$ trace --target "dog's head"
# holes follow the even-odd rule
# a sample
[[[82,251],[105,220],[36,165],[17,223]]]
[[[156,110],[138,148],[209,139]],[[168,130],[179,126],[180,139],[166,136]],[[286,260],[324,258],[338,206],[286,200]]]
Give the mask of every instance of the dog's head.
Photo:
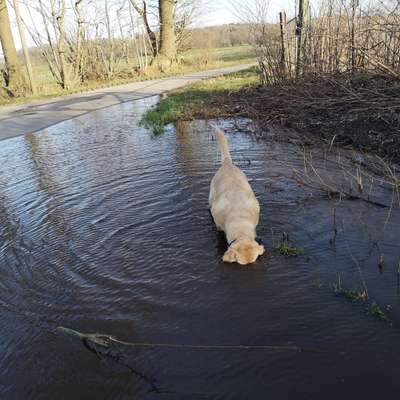
[[[224,262],[236,262],[242,265],[253,263],[258,257],[258,256],[263,254],[265,250],[263,245],[258,244],[255,240],[242,239],[232,243],[228,249],[224,254],[223,259]]]

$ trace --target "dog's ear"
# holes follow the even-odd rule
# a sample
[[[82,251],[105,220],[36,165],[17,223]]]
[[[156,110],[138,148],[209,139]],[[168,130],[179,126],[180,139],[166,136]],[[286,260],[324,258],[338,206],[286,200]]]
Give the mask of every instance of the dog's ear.
[[[259,252],[259,256],[260,255],[264,254],[265,250],[264,246],[262,245],[258,245]]]
[[[224,253],[223,257],[223,261],[226,262],[230,262],[230,263],[238,261],[237,260],[237,254],[236,250],[232,249],[233,248],[228,248],[228,250]]]

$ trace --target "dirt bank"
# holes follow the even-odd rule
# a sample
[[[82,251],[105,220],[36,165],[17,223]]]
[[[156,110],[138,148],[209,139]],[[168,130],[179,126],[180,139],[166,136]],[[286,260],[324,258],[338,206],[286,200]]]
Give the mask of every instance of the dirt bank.
[[[304,141],[309,140],[313,142],[317,139],[343,146],[350,146],[359,150],[374,152],[391,162],[400,162],[400,79],[396,77],[365,73],[341,74],[325,76],[311,76],[294,83],[284,83],[272,86],[251,86],[238,91],[222,91],[211,93],[207,102],[203,102],[202,107],[197,107],[191,110],[191,116],[196,118],[237,116],[248,117],[257,121],[261,128],[267,128],[274,124],[290,128],[301,134]]]

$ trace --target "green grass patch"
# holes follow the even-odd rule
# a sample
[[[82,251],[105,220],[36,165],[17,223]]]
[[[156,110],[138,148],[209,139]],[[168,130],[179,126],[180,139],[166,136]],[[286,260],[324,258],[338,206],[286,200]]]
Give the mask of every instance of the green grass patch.
[[[354,303],[358,303],[359,302],[368,304],[367,305],[366,311],[371,315],[385,322],[389,322],[389,314],[392,307],[389,305],[385,305],[383,309],[378,303],[374,301],[370,302],[368,294],[366,289],[351,289],[343,287],[341,283],[341,279],[339,275],[338,282],[331,285],[331,287],[336,295],[341,296]]]
[[[215,78],[204,80],[191,85],[184,89],[172,93],[144,115],[142,122],[146,127],[152,130],[153,134],[159,134],[163,132],[165,125],[176,122],[180,120],[191,120],[197,117],[202,117],[207,116],[212,117],[214,113],[220,113],[220,108],[215,107],[215,102],[222,100],[231,94],[248,87],[254,86],[259,84],[259,77],[257,67],[253,67],[249,69],[229,74]]]
[[[374,301],[373,301],[370,308],[370,313],[374,316],[383,321],[388,321],[388,317],[387,313],[390,311],[391,307],[390,305],[386,305],[385,307],[385,311]]]
[[[279,254],[284,256],[289,257],[297,256],[301,254],[302,254],[302,250],[297,248],[293,246],[288,243],[281,243],[277,250]]]
[[[351,289],[343,287],[341,283],[341,278],[339,274],[337,283],[333,283],[331,286],[335,294],[339,296],[340,295],[353,302],[364,301],[368,300],[368,293],[363,289]]]
[[[350,289],[344,288],[335,284],[332,285],[333,290],[336,295],[340,295],[353,302],[364,301],[368,298],[365,291],[357,289]]]
[[[182,110],[180,106],[173,100],[169,98],[166,98],[158,104],[156,108],[150,109],[145,115],[142,120],[142,124],[147,127],[151,129],[153,134],[157,135],[161,134],[164,130],[164,126],[179,119],[182,114]]]
[[[283,256],[288,257],[295,257],[299,255],[303,254],[303,250],[298,248],[294,246],[290,239],[288,234],[284,232],[282,235],[282,237],[279,245],[276,249],[277,253]]]

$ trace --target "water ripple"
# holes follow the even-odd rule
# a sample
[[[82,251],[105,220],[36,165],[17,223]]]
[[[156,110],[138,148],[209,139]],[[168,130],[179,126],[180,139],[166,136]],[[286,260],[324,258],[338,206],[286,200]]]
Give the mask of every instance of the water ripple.
[[[398,241],[399,210],[395,208],[386,224],[387,210],[358,201],[330,199],[315,191],[305,189],[288,179],[294,168],[303,169],[303,157],[293,145],[260,141],[241,133],[228,134],[233,158],[247,175],[260,201],[262,212],[258,232],[270,254],[247,267],[222,263],[221,258],[227,246],[223,237],[216,232],[207,207],[209,182],[219,165],[219,155],[208,124],[203,121],[169,128],[165,135],[155,138],[137,124],[141,113],[157,99],[148,99],[143,102],[126,103],[59,124],[44,131],[0,142],[0,329],[0,396],[7,399],[134,398],[152,398],[144,382],[114,371],[114,366],[102,364],[80,345],[50,334],[56,325],[63,325],[89,332],[101,331],[128,340],[199,344],[292,344],[333,349],[346,348],[346,357],[297,354],[244,352],[236,353],[125,350],[124,359],[134,367],[156,377],[160,385],[171,392],[170,398],[263,399],[267,391],[274,398],[316,398],[315,385],[330,387],[328,398],[344,397],[354,389],[353,383],[373,375],[390,392],[400,389],[392,377],[396,364],[400,305],[396,271],[400,257]],[[343,285],[349,288],[359,287],[361,278],[365,281],[374,300],[383,306],[390,303],[392,328],[365,313],[366,304],[354,304],[334,295],[330,287],[340,275]],[[276,251],[284,232],[304,254],[286,259]],[[328,168],[327,160],[316,160],[316,167],[339,182],[343,174]],[[332,208],[336,210],[337,234],[333,243]],[[376,195],[387,201],[387,188],[376,188]],[[357,387],[357,395],[369,398],[368,388]],[[378,261],[383,253],[385,266],[379,270]],[[215,121],[230,131],[230,122]]]

